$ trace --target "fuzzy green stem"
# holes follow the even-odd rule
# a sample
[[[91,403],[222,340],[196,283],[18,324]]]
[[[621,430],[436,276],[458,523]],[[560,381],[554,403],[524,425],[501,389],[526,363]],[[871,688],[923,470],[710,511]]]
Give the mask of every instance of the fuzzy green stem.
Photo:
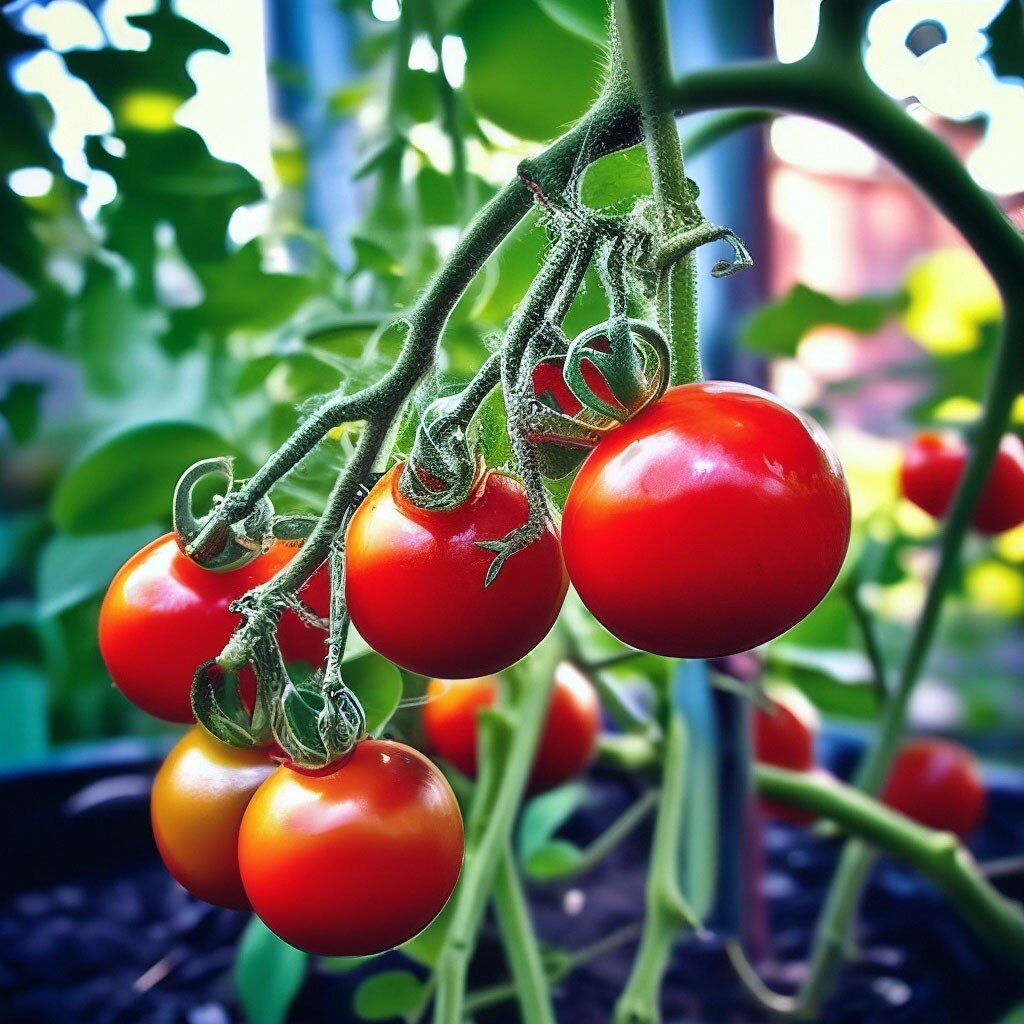
[[[1013,963],[1024,967],[1024,912],[1021,905],[1003,896],[989,883],[970,854],[951,833],[933,831],[887,807],[858,789],[813,773],[803,773],[758,764],[756,771],[757,788],[763,796],[797,806],[833,821],[859,838],[847,847],[861,852],[858,857],[859,873],[848,870],[860,882],[873,857],[865,843],[876,846],[910,863],[939,888],[982,940]],[[833,941],[845,939],[848,931],[837,931]],[[852,912],[844,902],[841,909],[847,914]]]
[[[520,1008],[522,1024],[555,1024],[548,982],[515,859],[510,842],[502,850],[494,882],[493,900],[499,929],[501,933]]]
[[[615,1024],[656,1024],[660,1019],[660,994],[662,981],[672,949],[681,928],[695,926],[694,916],[686,905],[679,888],[678,871],[685,799],[687,733],[684,719],[673,706],[669,706],[662,756],[662,782],[646,889],[646,912],[640,946],[628,983],[616,1005],[614,1017]]]
[[[681,225],[680,211],[692,203],[675,119],[663,100],[670,85],[672,72],[664,0],[615,0],[616,23],[621,37],[623,53],[640,105],[645,146],[649,163],[660,234],[666,237],[673,236]],[[659,272],[658,307],[659,321],[668,338],[673,359],[671,382],[677,384],[700,380],[702,375],[697,326],[697,300],[695,260],[692,251],[672,261]]]
[[[466,860],[462,878],[454,896],[454,910],[435,971],[437,986],[434,1014],[435,1024],[462,1024],[465,1011],[465,985],[469,961],[502,853],[510,842],[514,819],[523,794],[549,701],[556,658],[552,657],[546,672],[538,665],[528,685],[508,684],[514,688],[515,728],[508,749],[507,758],[496,786],[478,790],[479,807],[475,801],[471,817],[479,824],[479,835],[468,836]]]

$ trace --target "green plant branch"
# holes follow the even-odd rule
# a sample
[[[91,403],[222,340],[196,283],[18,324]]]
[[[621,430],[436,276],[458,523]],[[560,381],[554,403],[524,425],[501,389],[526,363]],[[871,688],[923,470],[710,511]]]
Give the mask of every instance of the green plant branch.
[[[659,237],[673,236],[683,224],[683,211],[692,206],[693,198],[686,176],[675,118],[662,101],[671,81],[671,65],[664,0],[615,0],[614,6],[623,52],[640,105],[644,142],[650,168]],[[668,338],[672,356],[671,382],[675,384],[699,380],[702,376],[697,326],[697,299],[695,260],[690,249],[665,262],[658,275],[658,318]]]
[[[550,698],[554,668],[557,661],[554,639],[549,639],[544,659],[548,671],[537,671],[529,685],[519,684],[511,674],[504,681],[511,694],[515,726],[507,747],[507,754],[499,773],[495,756],[485,754],[485,763],[491,760],[491,784],[477,787],[467,839],[466,861],[459,885],[453,897],[453,911],[435,970],[437,982],[434,1016],[435,1024],[462,1024],[465,1011],[466,977],[476,938],[503,852],[511,841],[514,818],[521,801]],[[480,720],[485,724],[487,717],[485,713]]]
[[[615,1006],[614,1024],[654,1024],[660,1020],[660,995],[662,981],[672,949],[681,929],[700,925],[680,892],[678,870],[685,797],[687,732],[684,718],[667,700],[665,737],[661,752],[662,769],[661,789],[646,888],[645,917],[639,950],[626,987]]]
[[[1024,966],[1024,912],[1020,904],[1006,898],[987,881],[979,867],[965,847],[950,833],[935,831],[920,825],[855,788],[814,773],[795,772],[758,764],[754,773],[758,790],[763,796],[800,807],[833,821],[865,843],[869,843],[909,863],[931,880],[987,945],[1019,966]]]
[[[550,962],[545,966],[549,984],[553,986],[575,970],[616,950],[635,941],[640,933],[639,926],[631,924],[620,928],[594,943],[579,950],[555,957],[547,957]],[[465,1008],[468,1017],[516,997],[516,986],[511,983],[504,983],[477,990],[467,995]]]
[[[860,633],[865,652],[872,670],[873,681],[880,703],[884,703],[889,690],[888,669],[877,632],[875,620],[862,601],[860,594],[859,581],[854,580],[844,588],[843,594]]]
[[[494,881],[493,900],[498,925],[506,952],[521,1013],[522,1024],[555,1024],[548,982],[515,858],[510,843],[506,843],[501,853]]]
[[[655,789],[649,789],[637,800],[632,803],[619,815],[594,839],[580,850],[580,856],[570,868],[550,877],[546,877],[536,880],[542,882],[548,881],[558,884],[562,884],[569,880],[583,875],[598,864],[648,817],[658,805],[659,791]]]

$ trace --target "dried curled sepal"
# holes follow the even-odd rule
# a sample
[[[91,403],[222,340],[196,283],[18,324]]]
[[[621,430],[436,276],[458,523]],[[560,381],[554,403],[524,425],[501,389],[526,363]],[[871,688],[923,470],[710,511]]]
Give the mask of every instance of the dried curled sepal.
[[[362,708],[352,692],[339,680],[333,684],[326,684],[319,674],[306,681],[298,683],[288,680],[274,706],[273,730],[276,741],[294,764],[311,769],[323,768],[348,753],[365,734],[366,721]]]
[[[253,709],[247,708],[240,692],[238,674],[224,669],[214,658],[199,666],[194,676],[191,693],[192,709],[197,721],[216,738],[231,746],[249,748],[266,745],[271,738],[269,716],[265,707],[261,708],[258,693]]]
[[[230,524],[218,512],[219,505],[231,494],[234,483],[232,460],[226,456],[198,461],[183,473],[176,486],[172,504],[172,522],[181,550],[192,560],[210,570],[227,571],[245,565],[259,555],[270,538],[270,528],[274,513],[270,499],[264,496],[251,514],[237,524]],[[222,476],[226,481],[225,494],[215,502],[214,510],[198,519],[192,509],[193,492],[201,480],[210,475]]]

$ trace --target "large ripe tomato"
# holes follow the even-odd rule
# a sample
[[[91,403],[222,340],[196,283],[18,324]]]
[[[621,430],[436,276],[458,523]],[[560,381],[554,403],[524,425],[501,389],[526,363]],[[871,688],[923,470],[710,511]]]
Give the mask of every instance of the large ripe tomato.
[[[333,774],[304,775],[283,766],[261,787],[244,815],[239,842],[239,862],[245,889],[256,913],[280,938],[309,953],[331,956],[357,956],[373,954],[401,944],[425,928],[442,909],[457,883],[463,856],[463,823],[457,802],[445,778],[424,755],[396,742],[365,740]]]
[[[99,615],[99,638],[101,653],[114,683],[134,704],[155,717],[177,722],[194,721],[189,697],[195,668],[220,653],[241,618],[228,609],[231,603],[252,588],[271,579],[293,556],[298,548],[280,541],[248,565],[225,572],[208,571],[188,559],[180,550],[173,534],[167,534],[146,546],[126,562],[111,582]],[[278,636],[285,659],[319,666],[326,655],[326,633],[305,625],[290,609],[282,617]],[[322,616],[329,612],[329,581],[325,566],[320,568],[299,595]]]
[[[895,759],[882,792],[882,799],[889,806],[928,827],[949,831],[963,837],[970,833],[984,817],[987,801],[984,783],[976,761],[970,751],[955,743],[943,740],[923,738],[905,743]]]
[[[675,387],[627,423],[612,430],[588,456],[570,490],[562,521],[562,543],[570,578],[589,610],[616,636],[635,647],[665,656],[706,658],[754,648],[788,629],[809,613],[827,592],[842,565],[850,534],[850,499],[837,457],[817,425],[759,389],[736,383],[708,382]]]
[[[568,662],[558,665],[544,729],[539,739],[528,785],[532,792],[541,792],[557,786],[582,773],[593,757],[601,724],[601,707],[599,698],[592,684]],[[471,778],[477,775],[477,751],[478,711],[495,705],[499,682],[491,676],[478,679],[455,681],[432,680],[427,692],[430,699],[423,709],[422,721],[426,736],[433,750]]]
[[[768,694],[773,704],[772,710],[756,709],[753,716],[753,749],[755,760],[765,764],[794,771],[810,771],[816,768],[815,743],[820,724],[818,712],[802,692],[788,686],[770,689]],[[767,815],[796,824],[807,824],[814,820],[812,815],[801,809],[778,801],[761,799],[760,806]]]
[[[155,777],[151,801],[152,826],[158,849],[171,875],[192,894],[210,903],[237,909],[249,908],[238,867],[238,837],[243,815],[254,793],[276,768],[264,752],[234,748],[219,742],[198,725],[188,732],[171,751]]]
[[[947,513],[966,466],[969,450],[963,439],[956,436],[926,432],[917,436],[907,449],[901,471],[902,494],[909,500],[934,517],[941,518]],[[994,463],[975,509],[972,520],[974,527],[982,533],[997,534],[1014,528],[1024,522],[1024,443],[1015,435],[1007,435],[1002,438]]]
[[[506,474],[486,470],[465,502],[451,511],[425,511],[406,501],[397,487],[402,466],[396,466],[377,483],[353,516],[347,532],[346,598],[353,626],[372,648],[404,669],[431,677],[453,679],[485,676],[504,669],[527,654],[545,637],[556,619],[568,587],[556,528],[548,522],[540,539],[507,559],[495,581],[485,589],[484,579],[495,555],[476,542],[498,540],[527,521],[527,496],[521,483]]]

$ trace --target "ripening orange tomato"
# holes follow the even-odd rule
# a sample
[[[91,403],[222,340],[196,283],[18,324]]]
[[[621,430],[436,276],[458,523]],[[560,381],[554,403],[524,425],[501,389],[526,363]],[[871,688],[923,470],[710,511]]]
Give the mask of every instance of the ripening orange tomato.
[[[601,724],[601,707],[599,697],[592,684],[567,661],[557,667],[551,698],[543,731],[539,739],[529,780],[529,788],[533,793],[551,789],[579,775],[593,759]],[[498,680],[492,676],[478,679],[455,681],[431,680],[427,692],[430,699],[423,709],[422,720],[425,733],[432,749],[468,776],[475,779],[477,771],[478,711],[494,705],[498,694]]]
[[[174,746],[157,773],[151,797],[151,822],[160,854],[171,875],[192,894],[209,903],[236,909],[249,908],[238,866],[238,837],[243,815],[256,790],[277,767],[263,751],[234,748],[218,741],[200,726],[195,726]]]

